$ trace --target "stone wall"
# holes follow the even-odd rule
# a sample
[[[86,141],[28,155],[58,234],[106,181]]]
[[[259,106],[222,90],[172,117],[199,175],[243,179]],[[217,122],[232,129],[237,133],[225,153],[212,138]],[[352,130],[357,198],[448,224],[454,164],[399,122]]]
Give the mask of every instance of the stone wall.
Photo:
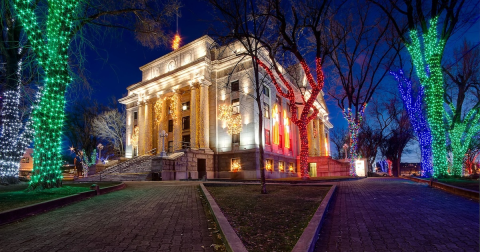
[[[151,171],[154,173],[161,172],[162,176],[162,180],[169,180],[192,179],[199,179],[198,168],[198,159],[206,159],[206,171],[207,179],[211,179],[214,178],[213,151],[200,149],[200,150],[190,150],[186,150],[188,151],[173,153],[176,157],[172,159],[172,155],[168,157],[157,157],[152,160]]]

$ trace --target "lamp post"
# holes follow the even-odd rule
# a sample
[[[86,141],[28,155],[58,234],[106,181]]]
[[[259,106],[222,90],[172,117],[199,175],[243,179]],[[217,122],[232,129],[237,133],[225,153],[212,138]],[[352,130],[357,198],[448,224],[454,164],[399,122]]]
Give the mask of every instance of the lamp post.
[[[163,138],[162,139],[162,150],[160,154],[160,157],[166,157],[167,155],[164,149],[164,141],[165,139],[168,135],[169,134],[164,131],[166,130],[162,130],[159,134],[159,137]]]
[[[104,147],[100,142],[97,146],[98,152],[98,159],[96,163],[100,163],[102,162],[101,159],[101,152]]]

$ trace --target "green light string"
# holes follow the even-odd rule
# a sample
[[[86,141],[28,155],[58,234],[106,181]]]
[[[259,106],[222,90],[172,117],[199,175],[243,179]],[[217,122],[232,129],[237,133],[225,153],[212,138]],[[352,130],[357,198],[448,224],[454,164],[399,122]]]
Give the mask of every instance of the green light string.
[[[71,38],[71,29],[74,23],[73,15],[79,2],[78,0],[48,0],[48,14],[46,24],[46,30],[40,28],[35,11],[36,1],[26,0],[16,0],[14,4],[19,20],[22,24],[39,64],[44,70],[45,74],[44,87],[40,101],[38,105],[33,112],[33,126],[35,131],[34,138],[35,145],[34,156],[34,166],[29,189],[60,187],[62,178],[61,169],[62,162],[61,155],[61,142],[62,128],[64,120],[65,96],[66,87],[72,80],[68,72],[68,49]]]
[[[438,16],[430,20],[430,27],[424,36],[419,35],[416,30],[411,30],[410,35],[411,43],[406,46],[412,58],[416,72],[421,84],[425,89],[425,99],[427,106],[427,119],[431,128],[432,136],[432,148],[434,177],[448,175],[448,168],[446,158],[446,132],[443,121],[443,96],[445,91],[443,87],[444,83],[441,66],[441,61],[445,45],[445,41],[438,38],[437,30]],[[423,47],[420,43],[423,38]]]
[[[452,149],[453,157],[452,164],[451,175],[456,176],[463,176],[464,172],[464,158],[466,154],[471,141],[475,134],[477,134],[480,130],[480,109],[472,109],[464,118],[464,119],[454,123],[452,128],[451,126],[448,131]],[[453,120],[454,116],[455,107],[453,105],[449,105],[453,113],[445,113],[449,125],[452,125]]]

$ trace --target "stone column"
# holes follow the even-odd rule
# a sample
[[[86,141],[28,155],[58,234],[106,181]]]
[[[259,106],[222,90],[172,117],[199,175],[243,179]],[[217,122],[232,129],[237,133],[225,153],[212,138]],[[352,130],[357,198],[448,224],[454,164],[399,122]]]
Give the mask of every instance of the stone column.
[[[198,147],[197,138],[197,113],[196,115],[197,108],[196,97],[198,90],[197,91],[198,87],[197,85],[191,85],[190,111],[190,142],[191,148],[196,148]]]
[[[144,104],[144,114],[145,112],[144,119],[144,151],[142,154],[152,149],[152,145],[151,132],[152,134],[151,125],[151,107],[150,101],[146,101]]]
[[[208,88],[210,84],[208,81],[203,80],[200,84],[200,100],[199,104],[200,108],[200,121],[198,122],[200,126],[200,130],[196,133],[199,134],[199,145],[201,149],[208,149],[209,147],[209,113],[208,108],[209,110],[208,101]]]
[[[313,120],[309,122],[307,126],[308,144],[309,156],[314,156],[315,152],[314,153],[314,148],[313,143],[315,139],[313,137]]]
[[[145,107],[143,102],[139,102],[138,119],[139,134],[138,143],[138,155],[140,156],[144,154],[145,152]]]
[[[319,122],[319,132],[320,150],[320,154],[321,156],[325,156],[327,155],[325,145],[325,130],[324,132],[325,127],[324,123],[321,119]]]
[[[321,144],[320,139],[321,139],[319,127],[320,121],[318,117],[313,120],[315,129],[313,130],[317,133],[315,139],[314,137],[313,146],[315,150],[315,156],[321,156]]]
[[[174,151],[178,150],[182,148],[181,142],[182,138],[182,126],[181,107],[182,105],[180,101],[180,95],[179,93],[175,93],[173,98],[176,102],[176,106],[172,108],[174,112],[176,118],[174,119],[173,136],[173,147]]]
[[[133,149],[131,141],[131,139],[133,132],[133,114],[132,109],[127,109],[126,120],[126,135],[125,153],[125,157],[130,158],[133,156]]]

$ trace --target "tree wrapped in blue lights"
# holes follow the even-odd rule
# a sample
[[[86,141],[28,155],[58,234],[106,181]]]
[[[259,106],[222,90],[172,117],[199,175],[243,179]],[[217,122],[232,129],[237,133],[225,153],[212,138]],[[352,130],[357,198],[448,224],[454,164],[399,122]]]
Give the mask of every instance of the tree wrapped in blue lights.
[[[74,16],[79,0],[48,0],[48,14],[45,18],[37,18],[36,9],[38,2],[30,0],[15,0],[14,4],[18,19],[22,24],[38,63],[44,71],[44,86],[39,104],[32,113],[35,140],[34,165],[30,183],[30,189],[43,188],[49,188],[61,186],[62,173],[60,169],[62,165],[61,150],[61,138],[64,119],[65,96],[66,88],[72,80],[69,74],[68,61],[68,49],[73,33],[72,29],[75,23]],[[45,20],[45,25],[37,22]]]
[[[421,86],[416,97],[413,97],[412,81],[405,77],[403,70],[396,72],[390,71],[398,83],[398,86],[404,106],[409,116],[410,122],[418,139],[421,151],[422,165],[422,176],[429,177],[433,175],[432,158],[432,135],[427,121],[427,117],[425,109],[424,98],[425,95],[423,86]]]

